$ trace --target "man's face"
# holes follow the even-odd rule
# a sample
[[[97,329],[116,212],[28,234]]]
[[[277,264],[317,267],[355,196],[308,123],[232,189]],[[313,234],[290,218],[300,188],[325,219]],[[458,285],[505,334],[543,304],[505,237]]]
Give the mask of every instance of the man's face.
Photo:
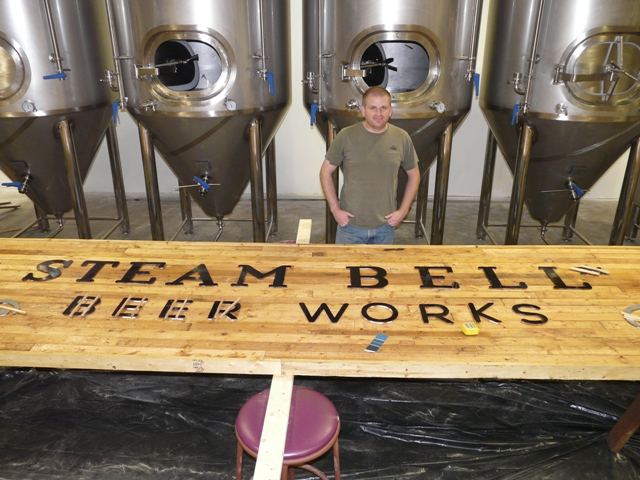
[[[367,104],[360,107],[361,113],[364,117],[365,128],[371,132],[376,133],[380,133],[386,130],[388,122],[393,112],[390,100],[387,96],[371,96],[367,98]]]

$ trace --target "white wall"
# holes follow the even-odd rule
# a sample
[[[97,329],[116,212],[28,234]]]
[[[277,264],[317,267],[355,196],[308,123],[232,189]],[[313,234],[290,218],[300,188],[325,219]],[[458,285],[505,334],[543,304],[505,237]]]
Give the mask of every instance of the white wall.
[[[322,193],[318,178],[318,172],[326,149],[319,133],[309,126],[309,117],[302,104],[302,0],[291,0],[291,44],[292,104],[276,136],[278,193],[281,198],[321,197]],[[453,142],[449,197],[479,197],[488,127],[480,111],[477,99],[474,100],[471,112],[454,137]],[[126,112],[120,112],[121,123],[118,127],[118,137],[127,193],[130,197],[144,195],[144,181],[138,135],[136,124]],[[626,156],[615,164],[607,174],[603,176],[589,194],[589,198],[617,199],[626,163]],[[111,192],[110,172],[106,145],[103,146],[85,183],[85,192]],[[494,198],[509,197],[511,192],[512,177],[503,159],[498,158],[493,193]],[[175,193],[177,181],[160,156],[156,155],[161,193]],[[486,21],[481,31],[478,70],[481,74]],[[483,15],[484,20],[490,0],[485,0]]]

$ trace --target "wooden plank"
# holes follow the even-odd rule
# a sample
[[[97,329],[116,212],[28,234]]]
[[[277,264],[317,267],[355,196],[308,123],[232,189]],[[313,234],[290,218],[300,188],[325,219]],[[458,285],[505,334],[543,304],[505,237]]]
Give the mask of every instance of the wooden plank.
[[[281,478],[282,469],[293,388],[294,377],[289,375],[275,375],[272,379],[267,407],[253,480],[277,480]]]
[[[303,245],[309,245],[311,236],[312,219],[300,219],[297,233],[296,244]]]
[[[616,424],[606,437],[607,442],[611,451],[618,453],[635,432],[640,426],[640,395],[638,395],[632,404],[618,421]]]
[[[113,241],[1,239],[0,244],[0,299],[14,299],[27,315],[10,313],[0,317],[0,365],[14,366],[187,372],[430,378],[507,378],[640,380],[640,330],[624,320],[621,312],[640,300],[640,249],[633,247],[356,246],[272,244],[229,244]],[[130,297],[147,299],[133,318],[125,318],[116,312]],[[390,336],[383,349],[373,355],[363,350],[378,332]],[[610,274],[596,277],[569,270],[582,264],[605,268]],[[476,319],[481,333],[474,338],[463,335],[461,324]],[[93,307],[75,305],[78,315],[68,314],[77,298],[98,298]],[[239,303],[226,314],[213,319],[214,311],[224,312],[240,297]],[[547,273],[552,270],[559,277],[554,280]]]

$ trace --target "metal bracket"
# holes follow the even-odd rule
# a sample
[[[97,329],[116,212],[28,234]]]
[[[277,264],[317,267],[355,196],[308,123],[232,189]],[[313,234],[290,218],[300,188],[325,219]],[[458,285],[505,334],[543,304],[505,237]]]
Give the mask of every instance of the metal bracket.
[[[147,67],[142,67],[142,65],[134,65],[135,69],[135,75],[137,79],[139,79],[144,76],[154,75],[158,75],[159,73],[159,69],[155,67],[151,66]]]
[[[348,80],[351,78],[361,78],[367,75],[366,70],[360,69],[355,70],[353,69],[349,69],[349,64],[341,64],[341,80],[344,81]]]

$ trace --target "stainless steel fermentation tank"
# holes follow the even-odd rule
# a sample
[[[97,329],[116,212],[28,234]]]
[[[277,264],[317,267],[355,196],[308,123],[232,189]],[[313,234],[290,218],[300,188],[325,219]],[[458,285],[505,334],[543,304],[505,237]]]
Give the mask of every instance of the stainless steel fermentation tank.
[[[492,0],[489,14],[480,104],[491,130],[487,147],[477,234],[481,238],[488,234],[487,227],[496,149],[498,145],[514,175],[505,244],[517,244],[524,204],[533,218],[540,222],[543,236],[549,224],[565,218],[563,237],[571,238],[574,232],[579,200],[640,135],[640,7],[637,0]],[[621,244],[628,226],[632,201],[640,167],[639,149],[633,148],[630,155],[609,244]]]
[[[130,114],[138,121],[153,239],[164,239],[164,234],[154,153],[155,146],[179,181],[184,219],[190,219],[188,196],[194,199],[207,216],[220,220],[233,210],[251,179],[254,241],[266,241],[262,157],[270,144],[290,102],[289,5],[286,0],[106,0],[111,3],[118,43],[118,56],[126,93],[126,106]],[[273,154],[267,156],[267,191],[270,221],[275,222],[275,176]]]
[[[428,185],[428,171],[437,156],[438,160],[430,243],[442,244],[450,164],[452,134],[470,110],[473,95],[477,40],[482,0],[304,0],[304,104],[329,147],[338,130],[361,120],[359,110],[362,95],[367,88],[378,85],[386,88],[392,95],[393,116],[391,122],[407,131],[411,136],[419,157],[422,178],[418,194],[416,217],[416,236],[424,234]],[[327,208],[327,243],[335,242],[335,222]],[[406,178],[401,177],[399,192],[401,198]],[[338,179],[336,173],[334,179],[337,189]]]
[[[129,230],[127,210],[112,112],[113,94],[106,83],[101,82],[107,68],[112,65],[106,11],[102,0],[13,0],[0,2],[0,169],[11,179],[10,186],[15,186],[34,202],[40,228],[48,229],[48,215],[55,215],[62,229],[63,215],[73,208],[80,238],[91,238],[90,225],[82,185],[106,131],[117,204],[119,225],[125,233]]]

